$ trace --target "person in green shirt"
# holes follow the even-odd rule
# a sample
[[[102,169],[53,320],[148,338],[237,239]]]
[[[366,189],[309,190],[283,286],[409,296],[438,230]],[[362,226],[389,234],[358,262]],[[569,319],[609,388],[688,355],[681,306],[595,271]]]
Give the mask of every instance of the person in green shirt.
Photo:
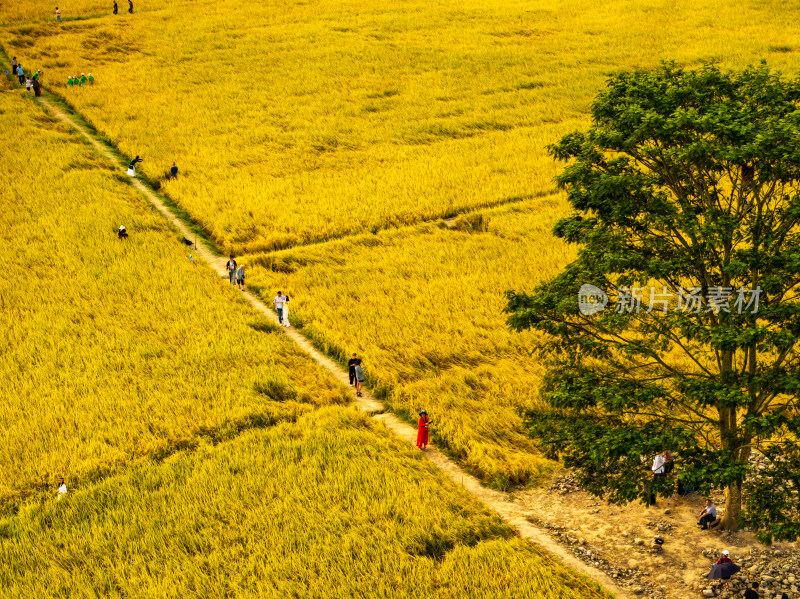
[[[87,79],[84,73],[81,74],[80,85],[82,86],[86,84],[87,83]]]
[[[93,84],[94,82],[94,78],[92,74],[90,73],[88,77],[88,80],[89,84]]]
[[[73,85],[73,81],[72,76],[68,76],[67,86],[72,87]]]

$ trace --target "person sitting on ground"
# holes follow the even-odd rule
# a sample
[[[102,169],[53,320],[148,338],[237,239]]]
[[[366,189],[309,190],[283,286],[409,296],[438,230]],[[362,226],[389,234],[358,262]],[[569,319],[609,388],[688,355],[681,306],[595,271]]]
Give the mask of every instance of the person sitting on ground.
[[[729,556],[729,551],[727,550],[723,550],[722,553],[721,557],[716,561],[715,565],[718,565],[724,563],[732,563],[732,561]]]
[[[758,582],[752,582],[752,588],[747,590],[744,595],[744,599],[760,599],[758,591],[759,586],[760,586]]]
[[[707,499],[705,509],[701,512],[700,516],[700,520],[697,524],[702,527],[702,530],[708,530],[708,524],[714,522],[717,517],[717,513],[716,508],[711,500],[712,499]]]
[[[57,494],[57,499],[61,500],[61,497],[67,493],[67,488],[64,481],[63,477],[59,477],[58,479]]]
[[[124,239],[128,238],[128,234],[126,229],[124,225],[120,225],[118,229],[118,238],[120,239]]]
[[[88,83],[93,85],[94,81],[94,77],[93,77],[92,73],[89,73],[88,78]]]

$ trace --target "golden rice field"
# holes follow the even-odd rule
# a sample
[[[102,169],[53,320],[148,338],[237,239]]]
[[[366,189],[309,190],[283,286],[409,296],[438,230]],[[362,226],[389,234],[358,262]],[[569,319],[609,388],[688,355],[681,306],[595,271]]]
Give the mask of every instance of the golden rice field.
[[[320,410],[267,430],[251,431],[217,446],[202,444],[193,452],[182,452],[158,464],[143,465],[65,496],[62,500],[27,506],[17,516],[0,521],[0,597],[250,597],[401,598],[572,599],[611,597],[596,586],[543,556],[531,545],[513,536],[508,528],[420,456],[418,452],[354,409],[333,407]]]
[[[645,67],[667,58],[690,64],[717,59],[730,66],[767,58],[773,66],[789,70],[797,68],[800,36],[795,26],[800,8],[775,0],[741,5],[722,0],[690,4],[649,0],[578,1],[566,4],[545,0],[467,0],[458,4],[412,0],[404,2],[340,1],[242,3],[238,0],[204,0],[188,4],[143,5],[144,12],[136,18],[120,15],[70,23],[2,28],[0,37],[7,50],[34,68],[44,68],[47,82],[129,155],[144,155],[143,172],[158,179],[175,160],[186,176],[166,186],[168,192],[224,249],[236,252],[259,251],[451,215],[469,208],[489,206],[550,191],[555,168],[543,149],[560,135],[585,124],[588,104],[608,73],[622,68]],[[95,87],[67,90],[67,75],[94,72]]]
[[[194,265],[166,222],[87,145],[46,118],[42,110],[16,92],[0,91],[0,212],[0,255],[3,261],[0,296],[3,325],[0,329],[0,384],[3,399],[0,414],[0,508],[44,487],[62,474],[72,481],[88,481],[142,456],[162,455],[196,443],[200,435],[222,440],[242,429],[294,418],[316,406],[346,401],[336,382],[254,312],[235,293],[219,283],[208,268]],[[133,233],[124,243],[115,237],[120,223]]]
[[[251,281],[267,299],[273,297],[277,288],[290,294],[292,317],[316,343],[345,362],[353,351],[362,355],[368,382],[376,386],[393,411],[415,418],[418,411],[425,408],[434,420],[432,431],[436,443],[446,447],[476,474],[500,487],[523,483],[552,469],[553,464],[537,455],[522,426],[519,409],[532,406],[536,399],[536,384],[542,372],[529,353],[537,338],[532,334],[511,333],[505,325],[504,290],[525,287],[556,272],[574,256],[566,245],[548,237],[553,222],[563,211],[559,197],[553,196],[487,211],[488,232],[463,232],[432,224],[353,237],[329,243],[288,250],[252,259]]]

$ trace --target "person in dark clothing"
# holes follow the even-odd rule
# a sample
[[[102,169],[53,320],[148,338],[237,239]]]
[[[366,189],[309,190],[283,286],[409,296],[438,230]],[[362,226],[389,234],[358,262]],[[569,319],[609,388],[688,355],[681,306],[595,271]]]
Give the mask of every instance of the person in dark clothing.
[[[235,274],[237,270],[237,264],[235,260],[233,255],[231,255],[229,260],[226,264],[226,268],[229,274],[229,280],[231,284],[235,284]]]
[[[760,587],[758,582],[752,582],[752,588],[747,590],[744,595],[744,599],[760,599],[759,594],[757,590]]]
[[[133,176],[135,177],[136,165],[138,162],[142,162],[144,160],[137,155],[129,164],[128,171],[128,175]]]
[[[129,2],[129,7],[128,12],[131,14],[133,14],[133,5],[132,0],[128,0]]]
[[[36,97],[40,97],[41,95],[41,91],[40,84],[37,78],[34,78],[32,82],[32,86]]]
[[[12,71],[11,71],[14,76],[17,76],[17,69],[18,65],[17,58],[13,56],[12,63]]]
[[[349,382],[350,386],[353,386],[356,378],[355,370],[355,366],[357,362],[357,354],[353,352],[352,357],[348,362],[349,376]]]
[[[120,239],[124,239],[128,238],[128,234],[125,226],[124,225],[120,225],[118,229],[118,238]]]
[[[178,169],[175,162],[173,162],[173,164],[169,171],[168,178],[177,179]]]
[[[118,14],[118,6],[116,0],[115,0],[113,4],[113,14]]]

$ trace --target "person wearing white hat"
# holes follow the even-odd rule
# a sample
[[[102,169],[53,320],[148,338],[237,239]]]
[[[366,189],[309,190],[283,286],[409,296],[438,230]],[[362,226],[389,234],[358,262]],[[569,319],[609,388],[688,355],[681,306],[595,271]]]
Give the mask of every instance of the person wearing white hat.
[[[729,556],[730,555],[728,550],[723,550],[722,552],[722,556],[718,559],[715,565],[718,565],[724,563],[732,563],[732,561]]]
[[[118,229],[118,238],[121,239],[125,239],[129,236],[128,235],[127,231],[124,225],[120,225]]]

